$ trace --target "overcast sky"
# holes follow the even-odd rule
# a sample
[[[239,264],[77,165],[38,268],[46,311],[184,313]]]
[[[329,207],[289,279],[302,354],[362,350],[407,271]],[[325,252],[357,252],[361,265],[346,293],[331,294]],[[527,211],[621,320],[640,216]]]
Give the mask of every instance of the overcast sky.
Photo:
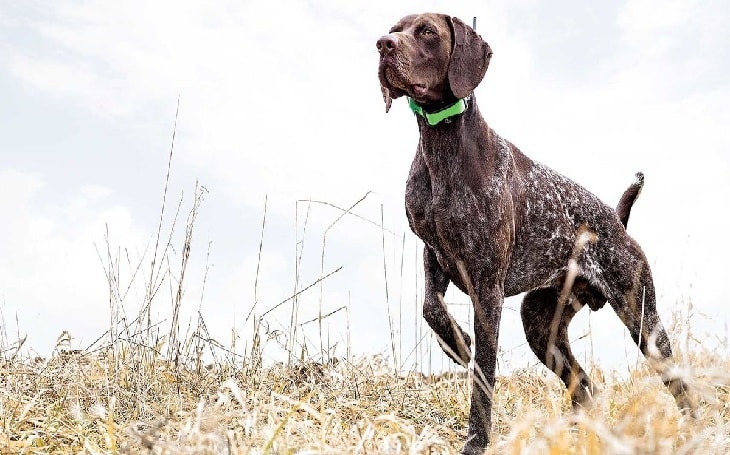
[[[257,315],[291,295],[295,288],[295,258],[302,253],[299,290],[340,265],[342,270],[300,296],[300,323],[319,313],[349,305],[349,322],[344,310],[325,320],[326,335],[342,356],[349,331],[354,353],[391,353],[389,308],[402,361],[412,352],[421,318],[414,304],[422,299],[419,242],[408,229],[402,203],[405,181],[417,141],[416,122],[402,99],[385,115],[378,83],[375,41],[406,13],[432,11],[455,15],[469,23],[478,16],[477,30],[495,51],[485,79],[475,94],[488,123],[529,156],[572,178],[613,206],[638,169],[646,174],[646,186],[633,212],[628,231],[641,243],[653,268],[662,316],[668,325],[673,312],[691,309],[695,335],[709,343],[727,336],[730,203],[730,4],[722,1],[570,1],[388,2],[180,1],[168,2],[0,1],[0,308],[10,342],[25,333],[36,352],[48,354],[62,330],[70,331],[75,346],[86,347],[109,326],[108,286],[96,248],[104,252],[107,226],[111,245],[150,268],[145,249],[155,239],[178,97],[180,101],[165,225],[168,229],[178,200],[183,196],[182,223],[190,207],[197,179],[208,191],[198,216],[185,288],[184,315],[188,319],[200,306],[214,337],[229,345],[232,330],[249,339],[243,321],[255,302]],[[634,364],[636,351],[609,307],[597,313],[582,312],[571,332],[577,338],[591,326],[593,357],[622,370]],[[518,311],[519,299],[507,299],[500,344],[514,364],[537,362],[525,347]],[[323,254],[323,234],[341,213],[326,204],[296,203],[311,199],[347,208],[368,193],[353,212],[328,230]],[[271,329],[288,328],[291,304],[286,304],[265,318]],[[467,297],[453,291],[446,297],[461,321],[468,321]],[[144,287],[137,282],[125,303],[127,313],[136,314]],[[264,201],[267,215],[257,286],[254,290]],[[155,303],[157,318],[168,318],[170,298]],[[319,334],[308,324],[308,350],[319,349]],[[177,267],[182,227],[178,225],[173,267]]]

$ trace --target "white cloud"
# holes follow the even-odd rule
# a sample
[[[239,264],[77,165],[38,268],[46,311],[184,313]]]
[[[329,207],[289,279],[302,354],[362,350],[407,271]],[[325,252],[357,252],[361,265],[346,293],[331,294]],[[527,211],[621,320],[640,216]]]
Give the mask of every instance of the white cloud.
[[[44,203],[46,188],[42,177],[12,170],[0,170],[0,212],[9,214],[0,227],[0,249],[3,253],[0,269],[0,290],[3,300],[3,311],[6,321],[12,321],[18,315],[21,332],[26,331],[30,334],[30,344],[43,353],[48,353],[61,330],[68,330],[72,335],[82,337],[87,344],[94,335],[100,335],[108,320],[108,292],[102,267],[93,243],[105,254],[103,237],[107,224],[111,239],[127,245],[140,244],[140,237],[126,208],[109,204],[105,199],[110,190],[102,187],[83,187],[78,189],[72,199],[58,205],[51,206]]]

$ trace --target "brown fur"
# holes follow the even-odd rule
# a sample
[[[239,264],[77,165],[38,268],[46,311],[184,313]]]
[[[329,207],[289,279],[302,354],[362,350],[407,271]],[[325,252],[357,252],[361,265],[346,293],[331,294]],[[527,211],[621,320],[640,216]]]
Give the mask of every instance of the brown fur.
[[[623,194],[616,212],[575,182],[524,155],[518,148],[495,133],[482,118],[472,92],[484,76],[493,52],[477,33],[457,18],[435,13],[405,16],[377,44],[380,55],[379,76],[387,111],[391,100],[407,94],[427,112],[434,112],[467,97],[467,110],[461,115],[430,127],[422,117],[417,116],[420,140],[406,185],[406,211],[411,228],[424,242],[425,289],[424,316],[447,354],[461,364],[469,363],[471,338],[450,316],[442,298],[450,282],[470,296],[474,307],[474,380],[465,453],[480,453],[489,441],[491,410],[500,317],[504,297],[526,292],[521,311],[526,338],[534,353],[565,382],[575,407],[588,405],[595,388],[572,354],[566,332],[573,315],[585,304],[597,311],[608,301],[646,357],[655,361],[660,371],[666,371],[672,356],[669,340],[656,312],[654,288],[647,261],[637,242],[624,230],[633,203],[643,183],[642,177]],[[685,384],[677,377],[662,377],[682,409],[690,406]],[[577,232],[590,232],[590,241],[576,248]],[[575,262],[576,275],[568,274],[568,262]],[[563,301],[564,283],[570,283]]]

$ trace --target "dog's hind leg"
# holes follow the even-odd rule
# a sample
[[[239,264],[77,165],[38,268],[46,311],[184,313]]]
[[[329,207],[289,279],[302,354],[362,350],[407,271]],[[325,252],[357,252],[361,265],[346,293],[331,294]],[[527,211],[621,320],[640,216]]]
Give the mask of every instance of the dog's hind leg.
[[[561,304],[563,308],[558,308],[560,291],[552,287],[533,289],[525,295],[521,307],[521,316],[526,337],[529,345],[538,358],[562,380],[568,389],[574,409],[591,406],[594,386],[583,369],[572,354],[568,337],[568,326],[573,317],[582,306],[575,307],[572,303]],[[561,313],[556,318],[556,310]]]
[[[647,263],[643,260],[638,262],[633,275],[632,286],[624,292],[616,292],[609,297],[609,302],[621,320],[627,328],[632,338],[648,361],[660,374],[663,382],[675,398],[678,406],[683,412],[694,413],[694,405],[688,393],[688,387],[684,380],[678,376],[674,367],[672,350],[669,338],[656,310],[656,303],[655,292],[650,272]]]
[[[471,356],[470,350],[471,338],[456,322],[450,314],[443,300],[443,296],[449,284],[450,279],[440,266],[433,251],[426,245],[424,249],[425,295],[423,310],[423,316],[435,334],[440,345],[446,354],[457,363],[465,366],[469,363]]]

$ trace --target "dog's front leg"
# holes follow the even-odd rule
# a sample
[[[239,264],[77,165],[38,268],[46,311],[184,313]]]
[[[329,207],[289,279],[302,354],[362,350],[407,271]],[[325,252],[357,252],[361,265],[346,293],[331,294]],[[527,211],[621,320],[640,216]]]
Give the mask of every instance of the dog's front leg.
[[[467,441],[461,452],[465,454],[481,454],[489,442],[489,435],[491,428],[492,401],[495,379],[496,358],[498,343],[499,326],[503,301],[503,287],[499,285],[490,285],[480,286],[475,289],[468,285],[474,309],[475,357],[471,403]]]
[[[471,339],[467,333],[460,327],[449,313],[443,299],[444,294],[449,284],[450,280],[448,276],[438,263],[434,252],[430,247],[424,246],[425,294],[423,313],[425,319],[435,334],[440,345],[444,351],[451,359],[465,367],[469,363],[471,356],[470,350]]]

